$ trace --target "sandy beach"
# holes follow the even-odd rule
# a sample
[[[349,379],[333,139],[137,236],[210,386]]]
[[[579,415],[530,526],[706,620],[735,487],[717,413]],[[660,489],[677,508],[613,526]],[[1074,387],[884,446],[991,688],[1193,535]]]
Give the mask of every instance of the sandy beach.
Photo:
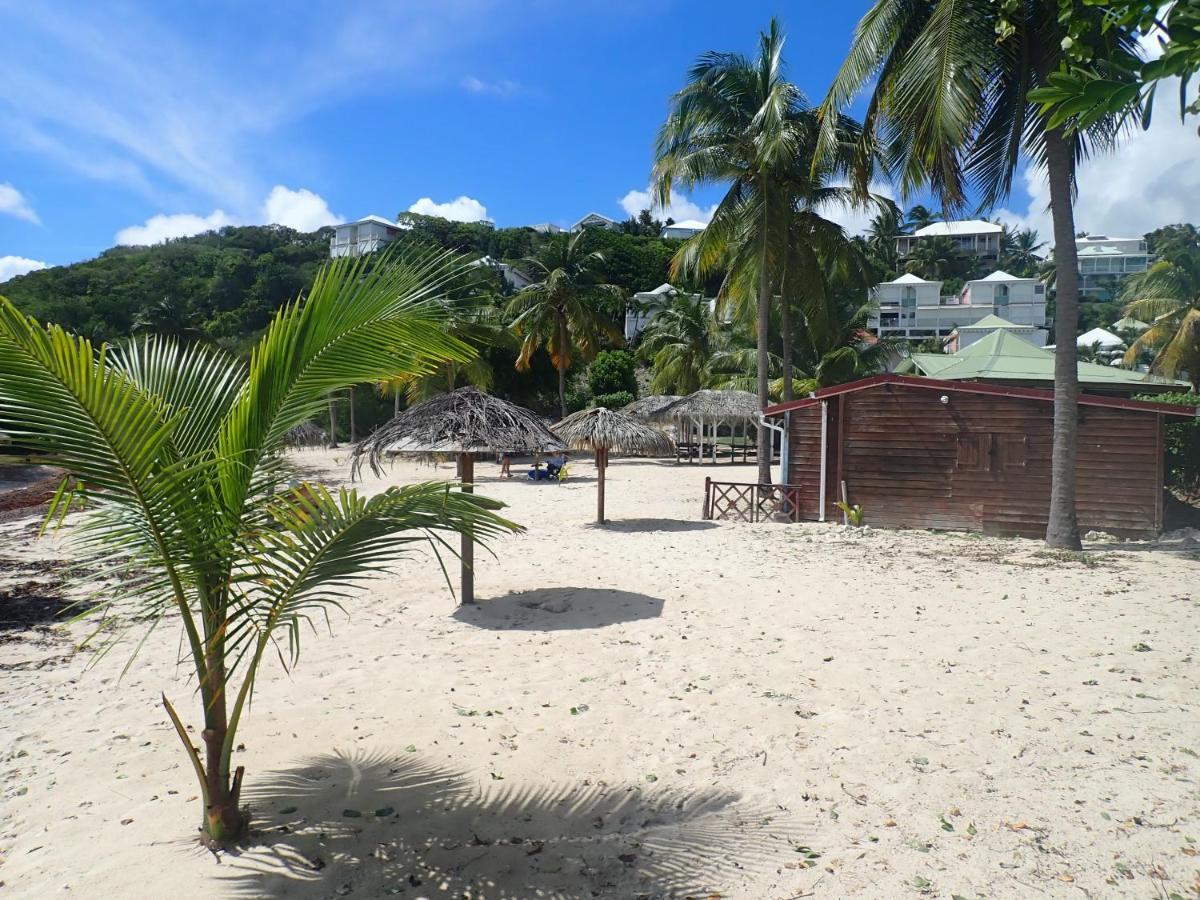
[[[1083,557],[1049,553],[1036,541],[815,525],[709,523],[700,520],[705,475],[751,481],[752,466],[702,467],[622,458],[608,469],[608,526],[595,526],[595,469],[579,459],[561,486],[501,480],[492,462],[477,466],[478,490],[501,499],[527,531],[477,555],[477,607],[458,609],[434,560],[415,555],[305,636],[299,667],[287,673],[275,659],[265,662],[234,763],[243,764],[257,833],[243,851],[214,857],[196,845],[197,785],[158,698],[165,691],[190,727],[200,716],[174,621],[163,621],[122,676],[145,626],[134,623],[125,642],[98,660],[73,648],[95,625],[28,625],[0,630],[0,880],[0,897],[451,897],[455,898],[1144,897],[1200,896],[1200,592],[1200,535],[1178,535],[1153,544],[1091,540]],[[70,563],[68,534],[35,541],[35,518],[0,524],[0,589],[17,596],[55,595]],[[336,485],[349,477],[345,452],[299,453],[308,475]],[[364,487],[454,475],[452,468],[401,463]]]

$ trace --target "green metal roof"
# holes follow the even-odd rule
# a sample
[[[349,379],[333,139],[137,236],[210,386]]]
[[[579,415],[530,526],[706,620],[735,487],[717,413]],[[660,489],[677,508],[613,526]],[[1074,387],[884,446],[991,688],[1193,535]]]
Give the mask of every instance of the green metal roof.
[[[1054,381],[1054,354],[1000,328],[962,350],[950,355],[928,354],[912,354],[906,368],[926,376],[949,380]],[[1084,362],[1078,363],[1079,383],[1101,386],[1140,388],[1185,385],[1126,369]]]
[[[958,325],[959,331],[965,328],[970,329],[1012,329],[1033,328],[1036,326],[1021,326],[994,314],[989,314],[977,322],[967,325]]]

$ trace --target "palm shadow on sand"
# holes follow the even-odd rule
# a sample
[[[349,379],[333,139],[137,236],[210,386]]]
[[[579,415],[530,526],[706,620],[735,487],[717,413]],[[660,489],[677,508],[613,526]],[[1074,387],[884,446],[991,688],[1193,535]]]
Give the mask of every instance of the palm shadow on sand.
[[[714,521],[641,517],[641,518],[608,519],[602,524],[593,522],[587,527],[613,532],[641,533],[660,532],[683,532],[709,530],[720,526]]]
[[[228,868],[223,881],[234,896],[299,898],[407,896],[411,897],[542,898],[705,896],[728,889],[727,882],[794,856],[794,846],[811,843],[812,825],[797,829],[793,816],[779,808],[754,809],[729,792],[706,790],[695,793],[585,782],[553,786],[521,786],[473,777],[423,761],[413,754],[358,753],[321,755],[251,782],[248,797],[257,827],[251,845],[224,858]]]
[[[619,623],[655,618],[662,614],[664,600],[643,594],[615,589],[572,587],[551,587],[509,593],[493,599],[480,599],[476,604],[459,606],[453,615],[460,621],[483,629],[548,631],[600,628]]]

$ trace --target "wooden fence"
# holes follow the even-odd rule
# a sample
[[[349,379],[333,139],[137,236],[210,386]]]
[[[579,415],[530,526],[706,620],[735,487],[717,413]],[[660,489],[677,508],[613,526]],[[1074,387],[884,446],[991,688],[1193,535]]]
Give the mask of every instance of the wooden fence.
[[[715,481],[706,477],[703,519],[755,522],[780,518],[795,522],[800,520],[800,486]]]

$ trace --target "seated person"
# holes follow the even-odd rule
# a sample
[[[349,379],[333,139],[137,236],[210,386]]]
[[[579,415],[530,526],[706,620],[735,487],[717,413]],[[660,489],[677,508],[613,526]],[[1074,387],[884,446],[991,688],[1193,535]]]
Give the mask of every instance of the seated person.
[[[566,463],[565,454],[559,454],[547,460],[547,470],[549,479],[553,479],[557,478],[560,471]]]
[[[529,480],[535,481],[548,480],[550,476],[547,470],[543,469],[540,460],[535,460],[532,468],[528,471],[527,476]]]

